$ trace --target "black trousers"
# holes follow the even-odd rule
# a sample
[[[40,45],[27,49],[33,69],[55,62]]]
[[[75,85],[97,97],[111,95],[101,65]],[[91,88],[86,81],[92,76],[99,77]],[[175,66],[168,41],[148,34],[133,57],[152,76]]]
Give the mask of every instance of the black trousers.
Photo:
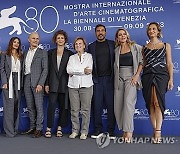
[[[103,128],[102,120],[103,106],[106,105],[107,109],[107,125],[109,134],[114,132],[115,124],[114,106],[114,93],[113,82],[110,76],[104,76],[102,77],[98,77],[98,83],[94,84],[94,96],[93,101],[94,113],[95,131],[98,132],[102,132]]]
[[[47,126],[48,128],[52,128],[54,124],[54,118],[55,114],[56,104],[58,101],[59,111],[59,115],[58,126],[64,127],[67,126],[68,122],[68,109],[65,109],[65,93],[62,93],[50,92],[49,97],[48,111],[47,120]]]

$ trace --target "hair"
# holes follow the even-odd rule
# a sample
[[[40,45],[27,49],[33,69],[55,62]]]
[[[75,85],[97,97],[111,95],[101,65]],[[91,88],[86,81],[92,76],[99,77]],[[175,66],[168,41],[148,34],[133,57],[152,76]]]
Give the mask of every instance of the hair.
[[[67,43],[68,39],[68,37],[67,33],[63,30],[59,30],[55,32],[52,39],[53,43],[56,44],[56,39],[59,34],[63,35],[65,39],[65,43]]]
[[[104,28],[106,32],[106,27],[102,24],[98,24],[97,26],[96,24],[95,31],[96,33],[97,28],[100,27],[104,27]]]
[[[16,37],[12,37],[9,42],[6,52],[6,55],[11,56],[12,55],[13,43],[16,38],[19,42],[19,46],[17,50],[18,56],[20,60],[22,57],[22,51],[21,46],[21,42],[20,38]]]
[[[40,39],[40,34],[39,36],[38,32],[37,32],[33,31],[35,32],[30,33],[28,37],[29,39],[31,35],[36,34],[37,34]]]
[[[116,31],[115,38],[115,47],[120,46],[120,44],[118,40],[118,34],[120,30],[122,30],[126,33],[127,37],[127,42],[129,46],[133,45],[135,42],[130,40],[130,36],[129,32],[125,29],[124,28],[120,28]]]
[[[149,38],[148,32],[150,25],[154,25],[152,24],[156,25],[157,28],[159,32],[157,36],[157,38],[162,38],[163,36],[162,35],[162,31],[160,25],[156,22],[152,22],[148,24],[146,31],[148,38]]]
[[[74,41],[73,46],[75,50],[75,44],[77,40],[82,40],[85,46],[85,50],[87,46],[86,40],[82,37],[77,37]]]

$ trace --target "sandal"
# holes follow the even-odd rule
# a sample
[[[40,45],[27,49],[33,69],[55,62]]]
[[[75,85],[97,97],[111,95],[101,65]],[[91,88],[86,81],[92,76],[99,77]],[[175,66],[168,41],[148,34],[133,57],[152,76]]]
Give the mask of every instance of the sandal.
[[[127,132],[123,132],[122,138],[125,139],[127,135]]]
[[[154,144],[158,144],[162,143],[161,132],[161,130],[157,130],[156,129],[154,138],[153,142]]]
[[[56,137],[62,137],[63,135],[61,127],[58,127],[56,134]]]
[[[126,132],[126,137],[124,138],[124,142],[127,143],[132,143],[132,133],[130,132]]]
[[[152,138],[154,141],[155,138],[155,134],[156,130],[157,129],[153,128],[153,134]]]
[[[51,138],[52,137],[51,130],[49,129],[47,129],[45,133],[45,137],[47,138]]]

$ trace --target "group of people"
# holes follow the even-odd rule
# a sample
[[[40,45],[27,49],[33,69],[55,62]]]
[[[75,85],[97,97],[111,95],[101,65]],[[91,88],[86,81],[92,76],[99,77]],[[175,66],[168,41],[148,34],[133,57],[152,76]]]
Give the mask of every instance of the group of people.
[[[54,115],[57,102],[59,106],[59,118],[56,136],[61,138],[63,135],[62,128],[67,126],[68,122],[68,109],[70,109],[72,126],[72,132],[68,138],[76,138],[80,134],[80,139],[84,140],[88,137],[90,119],[91,105],[94,123],[94,133],[90,137],[97,138],[103,131],[102,112],[105,105],[107,109],[107,131],[111,139],[115,139],[114,130],[116,122],[119,129],[123,131],[123,138],[128,144],[131,140],[133,135],[134,127],[133,119],[137,97],[137,90],[142,89],[143,95],[150,117],[153,129],[153,137],[154,143],[161,143],[161,129],[164,115],[165,105],[165,93],[173,88],[173,69],[170,44],[161,42],[162,33],[160,25],[154,21],[147,26],[147,35],[149,39],[149,43],[142,47],[131,40],[128,31],[122,28],[118,29],[115,35],[115,41],[106,39],[106,27],[99,23],[95,28],[95,33],[97,40],[92,43],[87,47],[86,40],[82,37],[77,37],[74,41],[75,54],[71,51],[65,48],[68,38],[67,33],[62,30],[58,30],[53,37],[53,41],[57,47],[47,52],[42,49],[38,48],[40,38],[38,33],[34,32],[30,34],[28,40],[30,44],[30,49],[22,54],[21,45],[21,40],[17,37],[12,37],[9,42],[6,52],[1,54],[1,72],[2,88],[4,111],[4,130],[7,136],[13,137],[17,134],[18,130],[19,109],[21,96],[21,92],[24,91],[27,106],[30,120],[30,128],[25,134],[32,134],[34,138],[42,136],[43,120],[44,120],[43,109],[43,98],[44,90],[49,96],[49,100],[47,114],[47,127],[45,133],[45,137],[52,138],[52,129],[54,125]],[[80,125],[79,115],[82,119]],[[140,78],[142,71],[142,79]]]

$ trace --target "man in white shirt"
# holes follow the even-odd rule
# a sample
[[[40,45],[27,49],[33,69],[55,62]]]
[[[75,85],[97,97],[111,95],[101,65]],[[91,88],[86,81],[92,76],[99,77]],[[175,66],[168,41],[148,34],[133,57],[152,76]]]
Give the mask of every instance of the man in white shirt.
[[[38,49],[39,39],[39,34],[36,32],[32,32],[29,36],[28,40],[30,44],[30,47],[28,51],[24,53],[24,63],[23,61],[24,73],[25,77],[24,78],[24,92],[28,109],[30,121],[30,129],[25,133],[29,134],[33,134],[34,139],[35,138],[43,136],[42,135],[43,121],[44,117],[43,112],[43,88],[46,78],[48,71],[48,59],[47,52],[39,48]]]

